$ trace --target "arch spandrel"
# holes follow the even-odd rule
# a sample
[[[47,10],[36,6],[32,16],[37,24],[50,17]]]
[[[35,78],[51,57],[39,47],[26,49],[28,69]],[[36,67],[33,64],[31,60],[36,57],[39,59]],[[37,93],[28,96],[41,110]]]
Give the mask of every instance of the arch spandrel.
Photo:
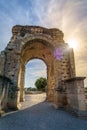
[[[37,42],[41,43],[46,46],[51,48],[51,49],[55,48],[55,43],[52,38],[52,40],[50,40],[49,36],[47,40],[47,37],[44,37],[43,35],[41,36],[37,36],[27,37],[23,39],[22,40],[23,44],[23,48],[25,48],[25,47],[29,45],[27,44],[33,44],[31,43]]]
[[[30,59],[34,57],[41,58],[46,61],[44,62],[47,62],[48,59],[47,58],[48,56],[50,61],[51,57],[53,57],[53,53],[54,49],[51,45],[51,48],[49,44],[49,46],[49,48],[47,44],[48,44],[47,42],[42,40],[43,41],[39,41],[35,40],[37,41],[33,40],[35,41],[28,41],[28,43],[26,43],[22,50],[21,55],[21,56],[24,60],[25,62],[29,61],[27,60]],[[46,42],[45,43],[45,44],[42,43]]]

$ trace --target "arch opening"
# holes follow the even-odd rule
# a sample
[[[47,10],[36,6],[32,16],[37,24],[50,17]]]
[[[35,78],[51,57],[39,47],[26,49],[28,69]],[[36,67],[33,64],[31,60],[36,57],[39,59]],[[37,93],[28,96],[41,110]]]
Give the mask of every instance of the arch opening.
[[[38,59],[35,58],[30,60],[29,60],[26,65],[25,70],[25,82],[24,86],[25,88],[32,87],[30,88],[35,88],[35,82],[38,78],[42,77],[47,79],[47,66],[43,60],[36,58]]]
[[[35,85],[36,80],[41,78],[45,78],[47,81],[47,66],[43,60],[37,58],[36,60],[35,58],[30,60],[29,60],[26,65],[25,70],[25,79],[24,86],[24,90],[25,98],[27,94],[38,94],[43,93],[44,99],[42,100],[43,102],[46,98],[46,91],[47,85],[44,91],[38,91],[37,87]]]
[[[48,85],[47,90],[47,98],[45,98],[49,101],[52,101],[53,99],[53,91],[54,83],[53,85],[54,71],[54,64],[53,60],[54,60],[52,48],[52,45],[50,49],[50,47],[48,47],[48,43],[46,47],[46,44],[43,44],[43,40],[42,42],[40,41],[36,41],[38,40],[30,42],[30,45],[29,42],[27,43],[26,44],[22,50],[21,55],[20,64],[21,62],[20,66],[18,78],[18,86],[20,91],[19,92],[18,100],[19,102],[24,100],[24,95],[23,97],[24,93],[25,77],[25,73],[26,67],[25,67],[28,62],[29,60],[29,62],[34,59],[37,59],[42,60],[47,67],[47,87]]]

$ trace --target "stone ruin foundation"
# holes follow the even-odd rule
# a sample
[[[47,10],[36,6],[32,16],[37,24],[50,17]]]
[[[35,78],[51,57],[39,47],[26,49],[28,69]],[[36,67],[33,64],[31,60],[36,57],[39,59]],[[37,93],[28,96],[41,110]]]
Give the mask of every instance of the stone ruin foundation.
[[[0,114],[4,111],[9,108],[18,109],[19,107],[20,102],[24,100],[24,85],[25,67],[26,63],[30,60],[35,58],[42,59],[45,63],[47,67],[47,101],[52,102],[55,108],[59,108],[61,107],[65,109],[66,110],[74,112],[77,116],[87,116],[87,112],[86,101],[84,91],[84,81],[85,77],[76,77],[75,70],[74,56],[73,49],[69,48],[68,44],[64,42],[63,38],[64,36],[63,32],[58,29],[54,28],[49,29],[47,28],[36,26],[23,26],[17,25],[12,28],[12,37],[4,51],[3,50],[0,54]]]

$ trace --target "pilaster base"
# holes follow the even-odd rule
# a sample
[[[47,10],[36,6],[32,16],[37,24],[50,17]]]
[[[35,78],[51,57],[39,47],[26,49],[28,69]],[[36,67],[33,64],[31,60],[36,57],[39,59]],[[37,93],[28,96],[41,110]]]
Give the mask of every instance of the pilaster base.
[[[49,91],[47,93],[47,99],[45,99],[49,102],[54,102],[54,89],[49,89]]]
[[[20,102],[24,102],[25,100],[25,98],[20,98]]]

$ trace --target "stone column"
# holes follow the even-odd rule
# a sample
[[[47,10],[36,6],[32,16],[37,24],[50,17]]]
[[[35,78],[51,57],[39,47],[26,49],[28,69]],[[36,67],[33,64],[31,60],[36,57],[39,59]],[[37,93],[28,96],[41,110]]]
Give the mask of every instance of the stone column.
[[[85,98],[84,87],[84,81],[85,77],[76,77],[74,78],[73,78],[66,80],[66,86],[67,90],[66,88],[67,96],[67,101],[68,103],[67,108],[73,110],[76,115],[81,116],[87,116],[86,100]]]
[[[56,59],[55,60],[54,67],[55,65],[54,69],[55,75],[54,73],[55,77],[55,81],[54,92],[54,104],[53,104],[56,109],[60,107],[61,102],[60,101],[60,92],[57,91],[58,87],[59,87],[59,83],[61,80],[61,66],[60,62]]]
[[[9,95],[8,94],[10,82],[10,78],[9,80],[8,78],[4,76],[0,76],[0,115],[2,115],[7,108],[8,110],[8,97]]]
[[[51,82],[50,81],[50,76],[51,66],[52,65],[48,64],[47,69],[47,79],[48,83],[47,81],[47,87],[46,91],[47,95],[47,99],[45,100],[50,101],[51,96],[50,93]]]
[[[47,77],[48,75],[47,79],[48,77],[48,82],[47,95],[47,99],[49,102],[53,102],[54,100],[54,66],[53,61],[52,63],[48,65],[48,69],[47,70],[48,72]]]
[[[23,64],[21,68],[20,81],[20,101],[23,102],[24,100],[24,82],[25,70],[25,66]]]

